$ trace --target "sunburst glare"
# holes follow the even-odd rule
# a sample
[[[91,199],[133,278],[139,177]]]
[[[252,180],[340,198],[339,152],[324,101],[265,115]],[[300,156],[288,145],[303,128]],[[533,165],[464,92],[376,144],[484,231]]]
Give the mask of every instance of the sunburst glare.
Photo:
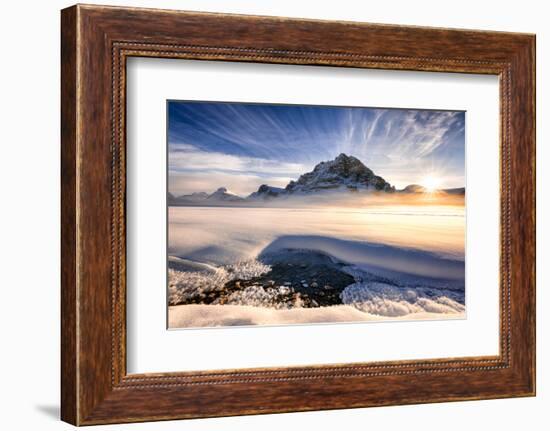
[[[437,190],[441,185],[441,179],[435,176],[431,175],[426,177],[422,180],[422,186],[425,187],[427,192],[431,193]]]

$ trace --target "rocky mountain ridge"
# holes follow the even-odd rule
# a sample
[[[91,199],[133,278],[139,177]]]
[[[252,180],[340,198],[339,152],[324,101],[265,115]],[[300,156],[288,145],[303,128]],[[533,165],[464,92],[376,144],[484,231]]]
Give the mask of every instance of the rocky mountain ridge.
[[[177,197],[172,194],[168,193],[168,205],[189,205],[239,203],[270,200],[285,197],[308,195],[313,195],[330,192],[359,192],[363,191],[385,193],[426,193],[427,189],[421,185],[412,184],[399,191],[383,178],[377,175],[357,158],[342,153],[333,160],[320,162],[312,171],[303,174],[295,181],[290,181],[285,188],[276,187],[263,184],[257,190],[246,197],[239,196],[222,187],[210,194],[203,192],[198,192]],[[464,194],[464,188],[441,190],[450,194]]]

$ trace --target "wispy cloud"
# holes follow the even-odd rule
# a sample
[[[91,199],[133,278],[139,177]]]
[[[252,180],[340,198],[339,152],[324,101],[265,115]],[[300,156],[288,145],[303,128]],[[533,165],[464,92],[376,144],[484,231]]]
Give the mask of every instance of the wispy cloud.
[[[261,158],[231,155],[218,152],[209,152],[200,150],[189,144],[178,144],[169,146],[178,148],[169,152],[169,167],[170,189],[173,193],[180,194],[190,193],[196,191],[212,191],[221,186],[228,188],[235,193],[245,195],[257,189],[260,185],[265,184],[284,187],[290,181],[312,167],[298,163],[284,162]]]
[[[280,175],[293,176],[302,172],[307,167],[300,163],[279,161],[271,159],[243,156],[239,156],[217,152],[210,152],[198,149],[192,145],[186,144],[171,145],[169,166],[170,172],[198,171],[236,173],[236,174],[253,173],[260,175]]]

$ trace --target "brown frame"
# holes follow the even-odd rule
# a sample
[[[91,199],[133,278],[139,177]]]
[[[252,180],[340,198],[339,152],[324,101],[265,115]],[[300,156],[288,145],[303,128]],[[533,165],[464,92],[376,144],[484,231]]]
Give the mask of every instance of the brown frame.
[[[61,150],[62,232],[61,419],[76,425],[330,409],[535,395],[535,35],[339,22],[79,5],[62,10],[61,44],[62,50],[62,146]],[[493,74],[500,76],[501,134],[501,246],[500,355],[492,357],[470,357],[429,360],[257,369],[127,375],[125,363],[125,59],[136,56],[370,68]]]

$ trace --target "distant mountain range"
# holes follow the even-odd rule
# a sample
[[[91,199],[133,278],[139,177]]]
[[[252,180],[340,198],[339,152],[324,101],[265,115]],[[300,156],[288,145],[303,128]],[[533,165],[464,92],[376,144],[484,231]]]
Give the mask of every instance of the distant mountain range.
[[[246,197],[242,197],[230,192],[225,187],[221,187],[211,194],[200,192],[179,196],[168,193],[168,204],[172,206],[199,205],[219,205],[263,201],[286,197],[312,195],[329,192],[350,192],[369,191],[385,193],[403,193],[407,194],[426,193],[427,189],[422,186],[414,184],[408,186],[401,190],[397,190],[383,178],[377,175],[357,158],[343,153],[333,160],[317,164],[312,171],[302,175],[295,181],[290,181],[285,188],[274,187],[265,184],[260,186],[258,190]],[[449,194],[464,194],[465,188],[437,190]]]
[[[454,195],[465,195],[465,187],[458,188],[454,188],[440,189],[433,191],[434,190],[429,190],[425,187],[417,184],[412,184],[407,186],[403,189],[398,191],[398,193],[406,193],[410,194],[421,193],[442,193]]]
[[[169,205],[185,205],[208,204],[239,202],[244,202],[246,199],[230,192],[224,187],[220,187],[214,192],[210,194],[203,192],[193,193],[189,195],[184,195],[177,197],[169,193],[168,196],[168,201]]]

